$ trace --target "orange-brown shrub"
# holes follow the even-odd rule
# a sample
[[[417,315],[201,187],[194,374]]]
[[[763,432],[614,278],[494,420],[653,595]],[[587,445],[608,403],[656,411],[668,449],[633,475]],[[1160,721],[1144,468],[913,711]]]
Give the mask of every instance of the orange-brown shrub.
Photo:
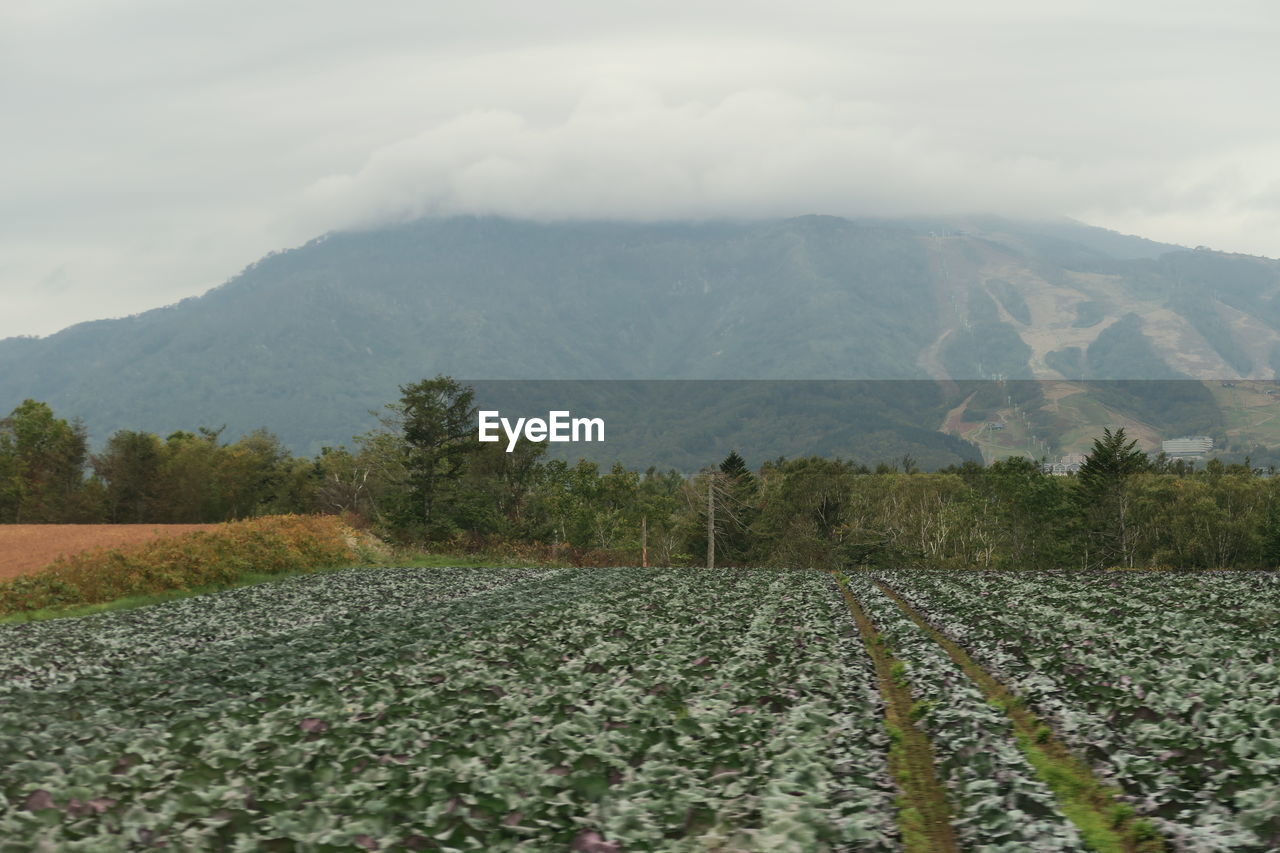
[[[331,516],[272,516],[224,524],[215,529],[115,548],[98,548],[58,559],[40,572],[0,583],[0,614],[52,607],[105,602],[124,597],[233,582],[249,574],[271,574],[308,570],[354,561],[351,531],[341,520]]]

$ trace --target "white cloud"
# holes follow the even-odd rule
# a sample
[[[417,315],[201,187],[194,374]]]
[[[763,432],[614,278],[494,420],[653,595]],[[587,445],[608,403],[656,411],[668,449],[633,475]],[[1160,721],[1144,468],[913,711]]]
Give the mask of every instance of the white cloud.
[[[377,149],[358,170],[317,180],[304,194],[306,216],[318,227],[358,227],[422,216],[485,213],[538,218],[604,217],[626,219],[786,216],[816,212],[839,215],[996,212],[1012,215],[1066,215],[1103,202],[1155,204],[1165,195],[1159,166],[1105,157],[1083,163],[1025,152],[964,146],[906,115],[886,116],[880,108],[826,95],[804,96],[774,88],[738,91],[712,102],[667,100],[654,88],[612,79],[595,83],[560,121],[539,121],[510,110],[470,112],[438,124],[414,136]]]
[[[140,310],[208,289],[268,251],[303,242],[327,229],[427,214],[489,212],[545,218],[600,216],[634,218],[976,212],[1070,216],[1158,239],[1280,256],[1280,114],[1272,108],[1280,18],[1267,2],[1240,2],[1228,16],[1211,7],[1151,2],[1047,4],[992,0],[960,5],[925,0],[889,5],[795,0],[775,3],[561,0],[530,4],[485,0],[449,7],[406,0],[353,4],[329,0],[229,1],[216,7],[147,0],[16,0],[0,10],[0,112],[7,120],[0,151],[0,335],[51,332],[74,321]]]

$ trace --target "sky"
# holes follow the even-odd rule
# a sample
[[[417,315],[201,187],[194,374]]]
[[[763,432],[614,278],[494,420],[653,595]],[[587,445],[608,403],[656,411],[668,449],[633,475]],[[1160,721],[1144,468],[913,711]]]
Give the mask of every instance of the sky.
[[[369,227],[416,217],[475,213],[537,218],[673,219],[988,213],[1019,217],[1066,217],[1167,242],[1280,258],[1280,50],[1280,8],[1270,2],[885,2],[596,0],[425,2],[302,0],[4,0],[0,14],[0,336],[49,334],[76,322],[136,313],[205,292],[263,256],[337,229]]]

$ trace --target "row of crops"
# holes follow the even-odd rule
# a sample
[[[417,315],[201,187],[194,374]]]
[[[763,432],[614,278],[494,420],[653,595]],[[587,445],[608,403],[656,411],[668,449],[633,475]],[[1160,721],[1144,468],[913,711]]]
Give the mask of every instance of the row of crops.
[[[910,717],[929,738],[955,836],[966,851],[1084,850],[1081,831],[1018,744],[1008,717],[886,590],[894,592],[1013,690],[1177,850],[1280,850],[1280,684],[1276,660],[1280,585],[1274,575],[1011,575],[890,572],[848,577],[848,588],[879,634],[870,646],[860,636],[834,577],[822,572],[774,570],[460,569],[366,569],[309,576],[130,611],[0,628],[0,852],[83,850],[574,850],[579,851],[894,850],[920,843],[902,830],[907,809],[873,654],[891,653],[915,703]]]
[[[1273,573],[1136,574],[1063,572],[997,576],[911,572],[885,572],[878,576],[1020,695],[1103,775],[1126,791],[1138,812],[1148,817],[1177,848],[1198,851],[1280,850],[1280,576]]]
[[[955,815],[953,821],[960,841],[968,850],[982,845],[989,850],[1084,850],[1076,828],[1061,812],[1050,789],[1039,779],[1015,743],[1009,718],[986,701],[980,691],[935,642],[927,636],[865,576],[853,576],[848,582],[855,596],[870,615],[887,644],[908,667],[905,673],[917,702],[915,716],[932,739],[938,773],[949,793]]]
[[[813,573],[590,570],[519,573],[458,569],[349,572],[303,578],[134,612],[5,628],[0,750],[6,769],[0,791],[0,850],[108,850],[143,845],[232,850],[515,849],[892,849],[895,821],[876,691],[828,576]]]

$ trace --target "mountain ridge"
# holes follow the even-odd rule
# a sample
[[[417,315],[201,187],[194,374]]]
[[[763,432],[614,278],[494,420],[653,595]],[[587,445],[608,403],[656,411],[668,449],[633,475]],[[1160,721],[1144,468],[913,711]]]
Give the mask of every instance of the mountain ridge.
[[[531,222],[493,217],[430,219],[356,232],[333,232],[290,250],[269,254],[206,294],[129,317],[85,322],[45,337],[0,339],[0,409],[7,411],[27,396],[48,401],[65,415],[84,417],[99,439],[119,427],[165,431],[226,423],[232,435],[266,425],[300,452],[344,442],[373,424],[366,412],[395,397],[398,385],[441,372],[467,379],[1071,379],[1272,378],[1280,361],[1280,261],[1161,244],[1068,221],[1029,223],[986,217],[867,219],[811,216],[747,222]]]

